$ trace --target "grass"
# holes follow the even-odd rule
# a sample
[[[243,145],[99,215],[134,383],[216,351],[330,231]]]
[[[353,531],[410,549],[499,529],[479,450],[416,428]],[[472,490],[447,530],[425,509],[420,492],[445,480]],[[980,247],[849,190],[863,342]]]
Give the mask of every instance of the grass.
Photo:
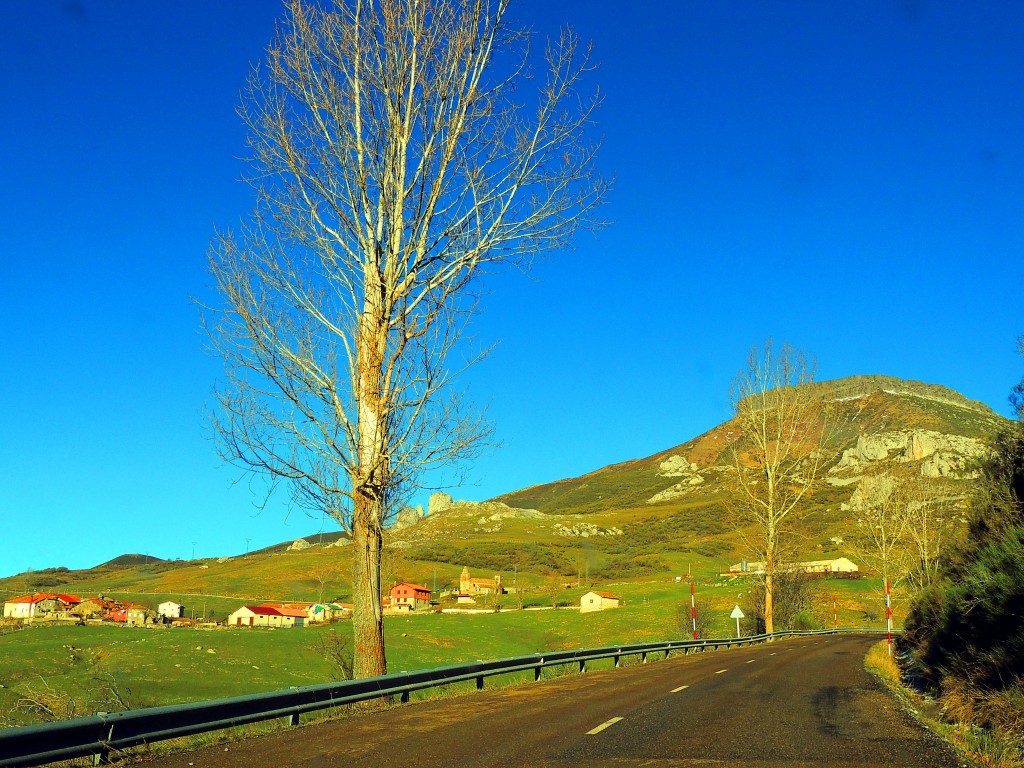
[[[1008,734],[949,718],[951,711],[949,706],[940,707],[940,703],[926,698],[904,684],[896,658],[889,656],[884,640],[872,646],[865,658],[865,668],[874,675],[905,704],[920,722],[942,737],[954,747],[961,757],[973,764],[987,768],[1024,768],[1024,754],[1021,750],[1021,737]],[[944,708],[946,717],[941,716]]]
[[[133,708],[225,697],[317,683],[338,678],[333,664],[323,655],[319,638],[327,631],[349,633],[349,624],[293,629],[237,629],[138,628],[107,624],[82,626],[64,624],[32,626],[0,636],[0,710],[12,724],[32,722],[40,718],[17,708],[25,693],[49,684],[67,697],[77,716],[95,711],[96,676],[112,680],[129,699]],[[480,659],[494,659],[546,651],[665,640],[689,636],[689,584],[664,577],[601,585],[626,599],[624,608],[582,615],[576,608],[519,611],[510,608],[508,595],[504,611],[476,614],[430,614],[388,617],[385,623],[390,671],[409,671]],[[864,626],[862,603],[881,586],[866,579],[815,582],[815,618],[821,626],[832,626],[831,594],[839,594],[841,624]],[[708,600],[712,616],[707,636],[724,637],[736,632],[729,614],[738,603],[749,613],[750,582],[742,578],[698,579],[698,594]],[[561,602],[577,605],[585,587],[562,592]],[[676,610],[683,605],[685,626],[681,626]],[[744,621],[745,635],[753,629]]]

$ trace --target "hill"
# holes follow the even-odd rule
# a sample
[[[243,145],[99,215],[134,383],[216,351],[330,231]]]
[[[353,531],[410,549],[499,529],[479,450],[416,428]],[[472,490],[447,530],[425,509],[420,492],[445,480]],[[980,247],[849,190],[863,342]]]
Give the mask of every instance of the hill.
[[[548,572],[607,581],[683,573],[717,573],[745,555],[742,529],[730,515],[730,477],[734,472],[733,448],[743,449],[743,438],[730,421],[688,441],[645,457],[604,467],[580,476],[518,490],[485,502],[459,502],[444,494],[433,495],[427,515],[406,509],[401,524],[388,532],[383,580],[413,580],[442,588],[457,580],[463,565],[486,576],[501,571],[540,589]],[[864,500],[863,480],[881,474],[926,478],[937,486],[946,504],[956,507],[972,486],[971,462],[984,453],[1006,421],[986,406],[945,387],[881,376],[860,376],[815,384],[841,424],[826,474],[806,499],[808,516],[800,535],[801,556],[815,558],[850,554],[842,545]],[[241,557],[167,562],[141,555],[124,555],[94,569],[46,575],[67,589],[145,594],[196,595],[229,602],[242,598],[316,599],[323,591],[331,598],[350,597],[350,558],[344,533],[324,533],[304,537],[309,548],[295,549],[289,541]],[[28,589],[29,579],[24,575],[0,580],[0,595]]]
[[[166,562],[164,559],[150,555],[138,554],[123,554],[94,567],[98,568],[127,566],[150,565]]]

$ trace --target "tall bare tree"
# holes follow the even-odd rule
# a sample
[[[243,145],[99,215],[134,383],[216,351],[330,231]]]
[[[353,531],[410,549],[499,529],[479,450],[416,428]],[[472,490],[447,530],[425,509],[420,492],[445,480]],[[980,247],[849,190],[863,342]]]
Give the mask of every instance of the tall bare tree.
[[[455,376],[478,357],[463,334],[476,306],[481,276],[507,264],[525,267],[536,253],[571,246],[578,228],[595,225],[594,213],[607,189],[594,170],[593,112],[598,98],[579,95],[580,80],[593,66],[569,30],[544,48],[545,72],[535,92],[522,87],[531,74],[530,36],[507,23],[508,0],[342,0],[322,7],[291,0],[263,65],[255,70],[239,110],[250,134],[249,180],[258,196],[254,213],[238,234],[219,234],[212,246],[208,263],[223,302],[207,319],[214,348],[225,359],[226,383],[219,390],[215,428],[223,458],[290,486],[295,504],[334,516],[353,535],[354,645],[356,677],[386,672],[379,571],[384,523],[428,471],[475,456],[490,429],[452,386]]]
[[[802,503],[825,466],[834,422],[821,388],[813,386],[814,368],[805,354],[784,343],[779,348],[769,338],[760,350],[755,346],[751,349],[746,366],[734,382],[732,393],[735,425],[740,433],[739,439],[732,444],[737,476],[736,510],[739,520],[747,524],[751,533],[747,545],[763,564],[764,618],[767,633],[774,631],[776,576],[794,554],[792,547],[793,526],[805,513]]]
[[[863,499],[857,518],[852,544],[857,553],[869,567],[882,576],[884,582],[895,585],[906,579],[908,568],[908,545],[911,504],[911,484],[886,474],[863,478],[858,487],[858,493]]]

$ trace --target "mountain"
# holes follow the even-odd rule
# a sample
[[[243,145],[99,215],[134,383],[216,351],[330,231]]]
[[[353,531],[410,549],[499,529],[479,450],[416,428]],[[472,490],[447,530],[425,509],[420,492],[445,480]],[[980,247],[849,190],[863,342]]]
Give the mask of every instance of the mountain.
[[[735,475],[734,447],[743,450],[744,440],[731,420],[688,441],[649,456],[600,468],[581,476],[528,487],[482,502],[460,502],[443,493],[431,497],[428,511],[405,509],[400,525],[388,531],[384,577],[441,584],[456,578],[464,565],[483,575],[504,571],[539,584],[551,570],[566,574],[586,573],[604,581],[693,572],[715,573],[746,555],[742,523],[731,516],[730,478]],[[859,376],[814,384],[839,424],[826,471],[805,499],[806,520],[799,537],[802,557],[849,556],[841,541],[850,535],[858,510],[870,493],[868,480],[882,474],[898,478],[922,478],[937,489],[944,506],[962,505],[975,476],[972,466],[1008,421],[984,405],[945,387],[883,376]],[[323,570],[330,565],[335,594],[344,598],[349,591],[348,537],[337,532],[310,535],[302,542],[284,542],[241,557],[166,562],[144,555],[125,555],[90,570],[44,574],[53,581],[81,590],[136,589],[146,593],[193,593],[288,598],[318,594]],[[30,587],[24,575],[0,580],[0,592],[24,591]]]
[[[811,385],[829,391],[827,401],[839,410],[839,422],[845,426],[838,435],[836,458],[829,477],[850,476],[837,467],[846,451],[861,445],[861,454],[876,456],[872,446],[886,444],[893,455],[880,457],[884,465],[901,458],[896,450],[916,433],[929,454],[912,460],[919,463],[935,455],[967,462],[979,455],[1007,420],[984,405],[945,387],[883,376],[857,376]],[[515,507],[533,508],[546,513],[581,515],[613,509],[635,509],[656,506],[662,509],[689,507],[695,502],[713,505],[722,492],[722,480],[733,468],[732,447],[737,431],[731,420],[687,442],[644,458],[604,467],[584,475],[511,492],[493,499]],[[945,465],[940,469],[944,477],[955,477],[958,473]],[[852,467],[850,456],[846,466]]]
[[[582,476],[528,487],[479,503],[453,501],[445,495],[435,495],[426,516],[395,534],[413,557],[450,562],[454,556],[484,568],[507,568],[511,543],[525,552],[524,562],[571,570],[582,546],[599,565],[619,574],[658,567],[677,567],[706,557],[719,565],[743,555],[741,523],[731,517],[730,479],[735,476],[734,449],[744,450],[744,440],[735,422],[730,420],[686,442],[651,455],[597,469]],[[976,475],[972,465],[986,454],[996,434],[1009,422],[986,406],[946,387],[884,376],[858,376],[813,384],[822,404],[818,419],[826,407],[837,425],[825,471],[805,499],[806,521],[799,532],[804,555],[848,554],[841,548],[869,491],[865,480],[882,474],[899,479],[924,478],[944,506],[961,506]]]

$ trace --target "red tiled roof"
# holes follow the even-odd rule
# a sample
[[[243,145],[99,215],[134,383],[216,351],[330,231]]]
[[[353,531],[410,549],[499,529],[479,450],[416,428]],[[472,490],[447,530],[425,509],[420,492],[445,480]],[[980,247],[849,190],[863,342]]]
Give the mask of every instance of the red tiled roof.
[[[282,616],[281,612],[276,608],[269,606],[244,606],[245,608],[258,615],[273,616]]]
[[[23,603],[34,604],[47,599],[57,599],[68,604],[77,604],[81,602],[81,597],[69,594],[47,593],[35,593],[11,599],[5,602],[12,603]]]
[[[292,608],[278,608],[277,611],[281,616],[301,618],[305,618],[308,617],[308,612],[300,609]]]
[[[607,599],[621,600],[621,597],[608,592],[599,591],[594,591],[592,592],[600,597]]]
[[[416,590],[430,592],[429,588],[425,586],[413,583],[407,582],[403,582],[396,585],[392,589],[399,587],[405,586],[410,587]]]

